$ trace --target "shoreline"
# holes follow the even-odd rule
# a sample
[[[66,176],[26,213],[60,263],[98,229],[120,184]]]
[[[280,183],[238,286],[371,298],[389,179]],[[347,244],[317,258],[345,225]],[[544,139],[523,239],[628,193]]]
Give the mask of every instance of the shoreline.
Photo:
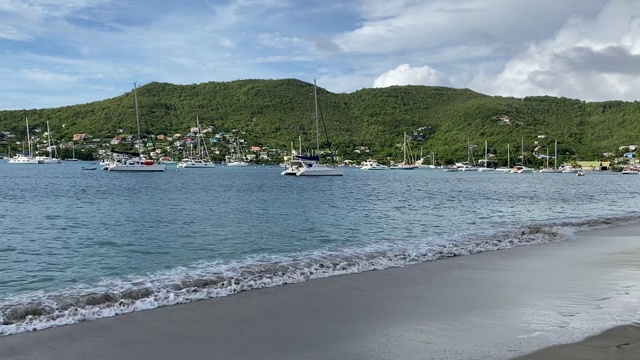
[[[174,358],[277,359],[315,359],[338,358],[361,359],[509,359],[560,343],[572,343],[618,325],[633,323],[639,297],[634,285],[640,277],[632,262],[640,253],[635,234],[640,233],[640,223],[578,233],[574,241],[522,247],[451,258],[404,267],[313,280],[302,283],[254,290],[228,296],[122,315],[39,331],[0,337],[0,358],[10,360],[41,358],[53,359]]]

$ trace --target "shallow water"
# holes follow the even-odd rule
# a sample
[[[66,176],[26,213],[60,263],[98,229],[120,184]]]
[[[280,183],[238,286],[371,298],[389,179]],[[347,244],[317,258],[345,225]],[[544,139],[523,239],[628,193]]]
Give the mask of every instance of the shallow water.
[[[8,334],[234,293],[241,291],[347,273],[386,268],[526,244],[565,241],[574,230],[637,220],[640,201],[640,177],[611,174],[589,174],[583,177],[567,174],[449,173],[429,170],[368,172],[349,168],[344,177],[313,178],[281,177],[280,168],[266,166],[242,168],[182,169],[169,168],[165,173],[119,173],[81,170],[82,162],[59,165],[15,165],[0,162],[2,209],[0,213],[0,324],[0,334]]]

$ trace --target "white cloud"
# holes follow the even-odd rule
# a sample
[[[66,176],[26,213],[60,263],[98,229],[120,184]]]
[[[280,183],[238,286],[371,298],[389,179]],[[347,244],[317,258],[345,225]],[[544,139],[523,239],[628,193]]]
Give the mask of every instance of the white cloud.
[[[485,92],[508,96],[550,95],[592,100],[614,99],[637,100],[640,96],[640,7],[640,3],[629,1],[610,1],[595,18],[587,18],[580,16],[573,16],[553,38],[532,45],[525,51],[509,61],[502,72],[496,76],[495,81],[488,83],[486,78],[472,83]]]
[[[426,65],[421,67],[413,67],[408,64],[401,64],[397,68],[390,70],[376,78],[373,84],[373,87],[386,87],[396,85],[428,85],[451,86],[450,82],[445,74]]]
[[[304,45],[305,42],[301,38],[284,36],[277,34],[262,33],[257,37],[261,45],[277,48],[287,48],[291,46],[299,46]]]
[[[23,72],[25,79],[34,81],[43,82],[73,82],[77,80],[77,78],[73,76],[67,74],[61,73],[56,73],[36,68],[31,69],[23,69]]]

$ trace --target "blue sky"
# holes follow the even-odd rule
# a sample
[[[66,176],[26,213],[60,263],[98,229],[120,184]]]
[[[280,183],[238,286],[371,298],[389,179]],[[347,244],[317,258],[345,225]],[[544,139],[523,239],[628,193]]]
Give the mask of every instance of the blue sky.
[[[562,96],[587,100],[640,100],[640,1],[630,0],[317,0],[182,0],[0,0],[0,110],[58,107],[107,99],[131,90],[133,83],[144,84],[154,81],[184,84],[243,79],[271,79],[294,78],[309,82],[316,78],[319,86],[336,93],[348,93],[364,88],[409,84],[438,85],[471,89],[485,94],[522,97],[532,95]]]

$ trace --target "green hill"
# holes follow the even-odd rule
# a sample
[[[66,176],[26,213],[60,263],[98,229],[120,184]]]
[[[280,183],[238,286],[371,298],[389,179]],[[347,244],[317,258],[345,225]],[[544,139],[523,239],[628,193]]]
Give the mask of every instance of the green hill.
[[[507,143],[511,146],[512,154],[519,154],[522,142],[528,160],[536,148],[539,153],[553,152],[555,138],[559,144],[559,153],[582,160],[604,160],[603,152],[620,153],[619,146],[638,143],[640,131],[640,104],[619,101],[587,102],[572,99],[549,97],[529,97],[522,99],[483,95],[466,89],[420,86],[395,86],[386,88],[364,89],[348,94],[335,94],[318,87],[318,94],[322,120],[321,127],[326,127],[333,150],[343,157],[352,159],[398,157],[404,131],[412,136],[411,146],[416,153],[423,147],[425,154],[432,152],[442,161],[464,160],[467,156],[467,141],[478,146],[473,149],[476,160],[484,156],[484,142],[488,141],[489,151],[505,162]],[[293,79],[279,80],[244,80],[229,82],[212,82],[195,85],[175,85],[164,83],[151,83],[137,89],[143,132],[158,134],[187,133],[189,128],[195,126],[196,115],[204,126],[213,125],[217,131],[241,131],[246,144],[287,149],[302,136],[303,147],[315,147],[313,84]],[[119,127],[130,133],[135,133],[135,116],[133,91],[114,98],[87,104],[56,108],[0,112],[0,131],[8,131],[24,138],[24,119],[28,116],[31,127],[43,127],[48,119],[55,139],[70,141],[74,133],[86,133],[95,138],[111,139]],[[372,152],[358,154],[354,150],[368,148]],[[322,138],[323,148],[328,146],[327,138]]]

